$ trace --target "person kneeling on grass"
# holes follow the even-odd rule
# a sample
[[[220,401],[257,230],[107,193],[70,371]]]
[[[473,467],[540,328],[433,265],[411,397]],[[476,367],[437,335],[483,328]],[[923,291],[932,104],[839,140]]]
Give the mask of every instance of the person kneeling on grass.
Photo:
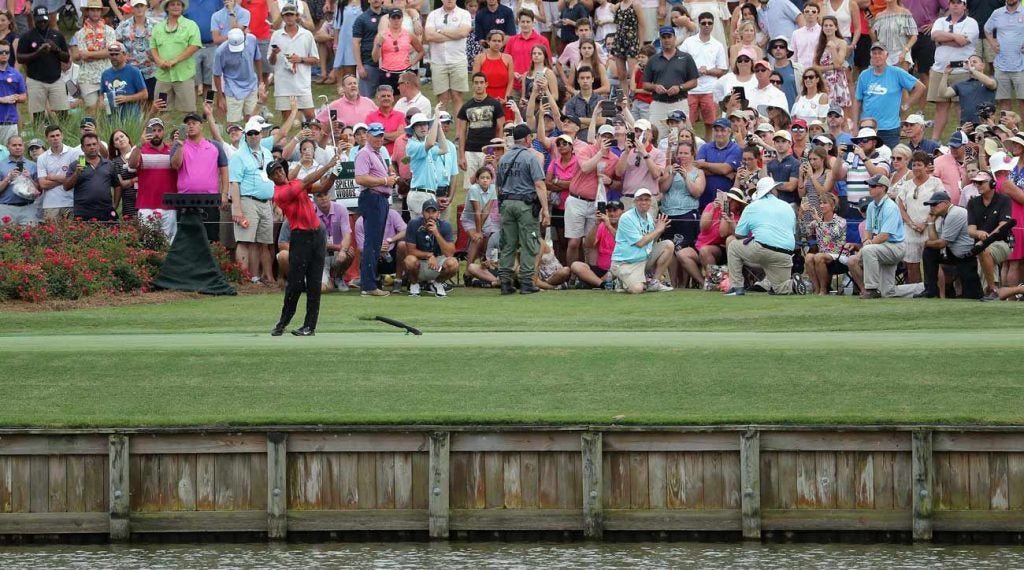
[[[429,198],[422,206],[422,217],[413,219],[407,227],[405,240],[407,245],[408,253],[404,260],[406,274],[409,284],[409,295],[415,297],[420,296],[421,282],[427,282],[433,290],[436,297],[444,297],[448,295],[442,283],[457,272],[460,263],[454,256],[455,246],[452,227],[447,221],[440,219],[438,201]]]
[[[783,184],[770,177],[763,177],[758,182],[751,204],[744,209],[735,230],[737,238],[729,243],[727,250],[728,265],[731,287],[725,295],[736,296],[745,295],[743,266],[757,266],[764,270],[766,278],[753,286],[752,290],[766,291],[778,295],[807,293],[805,287],[791,276],[795,242],[796,217],[792,206],[778,198],[777,193]]]
[[[616,243],[612,253],[610,271],[614,278],[618,279],[623,289],[631,294],[672,291],[671,287],[659,281],[659,277],[664,274],[672,258],[673,244],[670,240],[658,240],[668,226],[668,217],[662,214],[655,218],[652,209],[653,200],[651,191],[646,188],[640,188],[633,194],[634,206],[620,217],[615,239]]]
[[[979,299],[983,296],[976,255],[971,254],[975,242],[968,230],[968,211],[960,206],[954,206],[948,193],[943,190],[934,193],[923,203],[929,207],[929,212],[926,222],[925,241],[923,253],[924,279],[924,291],[913,296],[917,298],[932,298],[939,297],[939,267],[944,265],[947,276],[954,272],[961,282],[962,297],[968,299]]]
[[[302,327],[291,332],[296,336],[314,336],[317,323],[320,303],[321,289],[320,285],[326,253],[326,234],[312,201],[308,197],[309,193],[323,192],[333,184],[335,176],[327,173],[339,162],[337,154],[331,161],[300,181],[288,179],[288,166],[285,160],[272,161],[266,168],[267,175],[274,184],[274,202],[281,210],[291,229],[289,253],[290,266],[282,311],[278,322],[271,331],[271,336],[280,336],[295,313],[299,296],[305,290],[307,298],[305,319]]]
[[[589,233],[584,244],[587,251],[592,251],[596,252],[595,264],[579,261],[573,262],[570,268],[573,274],[582,282],[594,288],[610,287],[612,283],[612,278],[610,270],[612,255],[615,248],[616,233],[624,207],[620,201],[612,201],[607,203],[606,214],[598,210],[596,214],[597,226]]]

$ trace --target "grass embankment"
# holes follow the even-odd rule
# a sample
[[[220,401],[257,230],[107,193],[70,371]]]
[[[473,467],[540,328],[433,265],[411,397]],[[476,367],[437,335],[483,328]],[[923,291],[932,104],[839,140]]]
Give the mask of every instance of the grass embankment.
[[[0,318],[0,356],[2,360],[0,426],[113,426],[302,423],[612,423],[612,416],[626,416],[615,423],[1024,423],[1020,395],[1024,383],[1017,358],[1024,334],[1019,325],[1023,308],[1014,303],[863,301],[846,298],[724,298],[719,295],[687,292],[637,298],[596,292],[545,293],[528,298],[498,297],[495,291],[458,290],[447,300],[395,298],[373,301],[339,293],[325,297],[317,338],[271,338],[266,334],[279,309],[279,294],[178,301],[166,304],[38,313],[5,313]],[[359,319],[379,314],[404,320],[424,330],[421,337],[406,336],[383,324]]]

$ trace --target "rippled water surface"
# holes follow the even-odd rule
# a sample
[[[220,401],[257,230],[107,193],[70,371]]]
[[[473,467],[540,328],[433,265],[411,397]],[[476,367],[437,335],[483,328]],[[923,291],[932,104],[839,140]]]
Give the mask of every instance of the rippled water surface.
[[[623,544],[403,543],[364,543],[356,544],[286,545],[265,544],[0,547],[0,569],[47,569],[70,568],[96,570],[137,568],[156,569],[244,569],[257,568],[296,569],[323,568],[396,569],[417,568],[472,569],[490,568],[519,569],[671,568],[732,569],[933,569],[937,568],[992,569],[1024,568],[1024,548],[1009,546],[949,546],[865,545],[637,543]]]

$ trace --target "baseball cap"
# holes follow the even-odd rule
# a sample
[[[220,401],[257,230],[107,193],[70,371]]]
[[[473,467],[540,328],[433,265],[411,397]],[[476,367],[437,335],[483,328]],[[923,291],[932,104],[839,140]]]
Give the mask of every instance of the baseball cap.
[[[807,124],[807,128],[817,127],[823,129],[821,130],[826,130],[826,126],[819,120],[812,120]]]
[[[40,148],[45,148],[44,142],[40,139],[36,138],[31,140],[26,147],[29,149],[37,147]]]
[[[229,133],[234,130],[242,130],[242,128],[239,124],[235,123],[233,123],[228,125],[227,130]]]
[[[948,141],[948,146],[951,148],[958,148],[962,146],[968,142],[966,135],[961,131],[954,131],[951,135]]]
[[[766,69],[770,70],[772,69],[771,65],[767,60],[761,59],[762,60],[758,60],[753,63],[753,69],[755,69],[759,66],[765,67]]]
[[[199,122],[203,122],[203,118],[195,112],[187,112],[183,118],[183,122],[194,121]]]
[[[641,197],[642,196],[653,196],[650,190],[646,188],[639,188],[634,194],[634,200]]]
[[[289,13],[298,14],[298,9],[296,4],[290,2],[285,4],[281,8],[280,13],[283,15]]]
[[[871,45],[870,51],[878,50],[887,51],[887,48],[882,44],[878,42],[876,42]]]
[[[110,44],[107,49],[109,53],[123,53],[124,49],[123,45],[119,42],[115,41]]]
[[[610,134],[614,136],[615,132],[615,128],[610,125],[606,124],[601,126],[598,130],[598,135]]]
[[[573,141],[572,137],[566,134],[562,134],[557,137],[556,136],[556,141],[559,140],[565,141],[571,145]]]
[[[669,113],[666,118],[666,122],[671,121],[677,121],[682,122],[686,120],[686,116],[683,110],[678,109]]]
[[[353,131],[354,133],[359,131],[360,130],[368,130],[368,126],[364,123],[356,123],[353,127]]]
[[[376,122],[368,124],[367,131],[369,136],[376,137],[383,136],[386,132],[384,127],[380,122]]]
[[[392,8],[388,13],[389,18],[399,18],[403,17],[402,10],[398,8]]]
[[[866,185],[870,187],[874,187],[878,186],[885,187],[886,189],[890,188],[891,184],[889,178],[883,175],[875,175],[870,178],[866,181]]]
[[[731,129],[732,127],[731,123],[728,119],[722,118],[717,118],[713,124],[713,128],[722,128]]]
[[[917,113],[909,115],[905,120],[904,118],[903,124],[920,125],[926,124],[926,121],[923,115]]]
[[[634,122],[634,129],[639,129],[642,131],[647,131],[651,129],[652,125],[650,121],[646,119],[640,119]]]
[[[578,126],[582,126],[580,118],[574,115],[568,114],[562,116],[563,120],[566,120],[572,122]]]
[[[132,0],[131,2],[131,6],[133,7],[138,5],[147,6],[148,6],[148,2],[145,0]]]
[[[768,176],[758,180],[755,192],[753,196],[753,200],[758,200],[768,195],[772,191],[782,186],[782,182],[776,182],[772,177]]]
[[[928,199],[923,202],[924,204],[929,206],[938,204],[945,201],[952,201],[949,195],[946,191],[942,190],[934,193]]]
[[[253,116],[248,120],[243,128],[243,132],[258,131],[262,131],[266,129],[270,129],[272,126],[261,116]]]
[[[737,55],[737,59],[740,57],[746,57],[754,61],[757,55],[751,48],[742,48]]]
[[[781,138],[789,142],[792,142],[792,138],[790,133],[785,130],[778,130],[772,136],[773,140],[776,139]]]
[[[755,133],[770,133],[774,132],[774,127],[769,123],[759,123],[754,130]]]
[[[164,123],[161,118],[157,117],[150,118],[146,125],[148,127],[152,127],[158,125],[162,127],[164,127]]]
[[[808,126],[806,120],[801,118],[797,118],[792,121],[791,128],[802,128],[806,130]]]
[[[813,143],[824,145],[834,145],[833,140],[828,137],[824,135],[819,135],[813,139]]]
[[[663,26],[659,28],[659,36],[663,36],[668,35],[674,36],[675,32],[674,28],[670,26]]]
[[[266,169],[266,174],[269,176],[277,170],[286,168],[286,164],[284,160],[274,160],[267,164]]]
[[[443,123],[449,123],[453,122],[452,116],[446,111],[442,111],[438,113],[438,120]]]
[[[744,111],[740,110],[736,110],[731,112],[728,116],[729,120],[734,118],[744,120],[748,120],[748,116]]]
[[[534,133],[531,128],[525,124],[519,124],[514,127],[512,134],[514,140],[522,140]]]
[[[49,15],[48,9],[44,6],[40,6],[33,9],[33,19],[36,21],[47,19]]]
[[[233,53],[238,53],[243,51],[245,47],[245,32],[238,28],[232,28],[227,35],[228,50]]]
[[[970,180],[976,183],[987,182],[992,180],[991,174],[986,171],[980,171]]]
[[[96,120],[92,117],[86,116],[81,119],[80,124],[80,128],[89,125],[96,126]]]
[[[438,201],[434,199],[429,199],[424,202],[422,206],[421,211],[434,210],[436,211],[440,209]]]
[[[827,115],[843,116],[844,112],[841,106],[833,104],[829,108]]]

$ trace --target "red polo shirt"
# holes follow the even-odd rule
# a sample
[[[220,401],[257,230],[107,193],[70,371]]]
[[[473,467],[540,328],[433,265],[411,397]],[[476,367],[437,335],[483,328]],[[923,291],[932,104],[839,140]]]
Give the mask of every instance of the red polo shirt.
[[[549,41],[546,37],[534,30],[529,39],[523,38],[521,33],[508,38],[505,51],[513,58],[513,72],[523,74],[527,73],[530,68],[531,62],[531,53],[534,46],[538,45],[542,46],[547,54],[547,59],[550,60],[551,54],[551,50]],[[513,88],[521,90],[522,88],[520,81],[514,80]],[[546,65],[550,64],[549,60]]]
[[[315,230],[321,226],[320,220],[316,213],[315,207],[307,192],[303,189],[302,180],[292,180],[283,185],[275,185],[273,202],[280,208],[288,223],[291,230]]]
[[[368,125],[377,122],[383,124],[386,134],[405,128],[405,113],[396,111],[392,108],[386,116],[378,109],[367,114],[364,121]],[[390,154],[394,152],[394,142],[388,142],[384,145]]]

